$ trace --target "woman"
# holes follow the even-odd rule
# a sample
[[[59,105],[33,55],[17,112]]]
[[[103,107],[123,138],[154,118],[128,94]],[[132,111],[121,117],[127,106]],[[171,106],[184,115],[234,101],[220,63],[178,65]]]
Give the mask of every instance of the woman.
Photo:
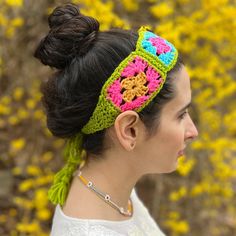
[[[174,171],[177,166],[177,159],[182,155],[187,143],[199,134],[188,113],[188,108],[191,102],[190,79],[176,48],[168,41],[156,35],[143,26],[137,32],[119,29],[114,29],[103,32],[99,31],[99,23],[96,19],[81,14],[78,6],[71,4],[66,4],[55,9],[49,17],[49,24],[50,30],[47,36],[43,38],[36,50],[35,55],[44,64],[57,69],[54,75],[42,86],[43,98],[43,103],[46,109],[48,127],[54,136],[68,139],[68,143],[66,148],[67,162],[65,166],[55,177],[53,185],[49,191],[49,199],[56,205],[51,235],[164,235],[136,194],[135,184],[143,175],[153,173],[168,173]]]

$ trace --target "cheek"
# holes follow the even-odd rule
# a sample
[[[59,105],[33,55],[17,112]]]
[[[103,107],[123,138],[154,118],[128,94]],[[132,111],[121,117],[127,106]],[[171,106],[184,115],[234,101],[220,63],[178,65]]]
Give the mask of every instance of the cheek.
[[[146,140],[144,146],[143,144],[143,149],[145,149],[145,154],[147,162],[146,161],[150,173],[169,173],[177,169],[178,163],[178,153],[184,146],[184,128],[182,123],[178,123],[173,121],[167,121],[166,119],[165,125],[162,126],[157,132],[150,140]]]
[[[172,156],[179,152],[184,146],[184,130],[181,124],[172,121],[168,121],[166,124],[162,125],[155,135],[150,139],[146,140],[144,145],[142,146],[145,150],[146,154],[150,154],[153,157],[158,156],[163,156],[163,158]]]
[[[176,154],[183,148],[184,144],[184,131],[181,126],[169,126],[169,127],[164,130],[166,131],[161,132],[156,141],[156,151],[158,146],[159,151],[160,150],[164,157],[173,156],[174,158]]]
[[[183,141],[184,137],[184,131],[181,126],[176,126],[172,125],[174,126],[169,126],[163,133],[162,131],[161,139],[163,144],[170,145],[174,145],[178,143]]]
[[[155,165],[157,169],[155,170],[159,173],[169,173],[176,170],[176,169],[178,165],[178,152],[183,148],[184,138],[183,132],[180,130],[175,129],[162,135],[160,142],[158,145],[159,150],[152,153],[154,159]]]

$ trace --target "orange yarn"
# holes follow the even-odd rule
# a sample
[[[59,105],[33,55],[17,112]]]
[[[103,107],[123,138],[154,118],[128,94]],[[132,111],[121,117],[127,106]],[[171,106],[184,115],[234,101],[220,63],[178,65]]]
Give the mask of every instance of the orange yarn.
[[[142,72],[136,76],[126,78],[121,81],[121,87],[125,89],[126,89],[123,94],[123,100],[127,102],[131,102],[135,97],[144,96],[148,91],[148,87],[146,86],[145,85],[147,81],[146,76],[144,73],[145,72]]]

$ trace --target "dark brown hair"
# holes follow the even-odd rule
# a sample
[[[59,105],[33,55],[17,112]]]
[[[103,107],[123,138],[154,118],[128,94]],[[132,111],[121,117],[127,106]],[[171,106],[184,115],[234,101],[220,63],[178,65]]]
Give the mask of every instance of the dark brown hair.
[[[73,4],[66,4],[56,8],[49,17],[48,21],[50,29],[48,35],[43,38],[39,44],[35,52],[35,57],[39,59],[42,63],[51,67],[58,69],[48,81],[42,83],[41,90],[43,94],[42,101],[46,111],[48,128],[55,136],[63,138],[69,138],[80,132],[83,126],[87,123],[95,108],[98,100],[101,89],[106,80],[120,63],[125,58],[134,50],[138,36],[137,32],[131,30],[113,29],[104,32],[99,31],[99,23],[96,19],[81,14],[78,6]],[[146,127],[150,135],[156,131],[162,107],[175,96],[175,90],[173,80],[174,73],[178,71],[183,63],[179,56],[178,60],[174,68],[168,73],[165,84],[160,92],[149,105],[142,110],[139,115]],[[104,139],[106,129],[86,136],[85,134],[83,146],[88,153],[101,154],[104,150]]]

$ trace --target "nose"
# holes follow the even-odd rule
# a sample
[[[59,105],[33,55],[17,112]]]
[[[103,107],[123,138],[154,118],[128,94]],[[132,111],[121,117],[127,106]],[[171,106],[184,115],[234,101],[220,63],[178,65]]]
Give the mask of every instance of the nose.
[[[189,121],[186,126],[185,139],[186,140],[191,140],[195,139],[198,135],[198,131],[194,123],[191,118],[192,117],[189,117]]]

